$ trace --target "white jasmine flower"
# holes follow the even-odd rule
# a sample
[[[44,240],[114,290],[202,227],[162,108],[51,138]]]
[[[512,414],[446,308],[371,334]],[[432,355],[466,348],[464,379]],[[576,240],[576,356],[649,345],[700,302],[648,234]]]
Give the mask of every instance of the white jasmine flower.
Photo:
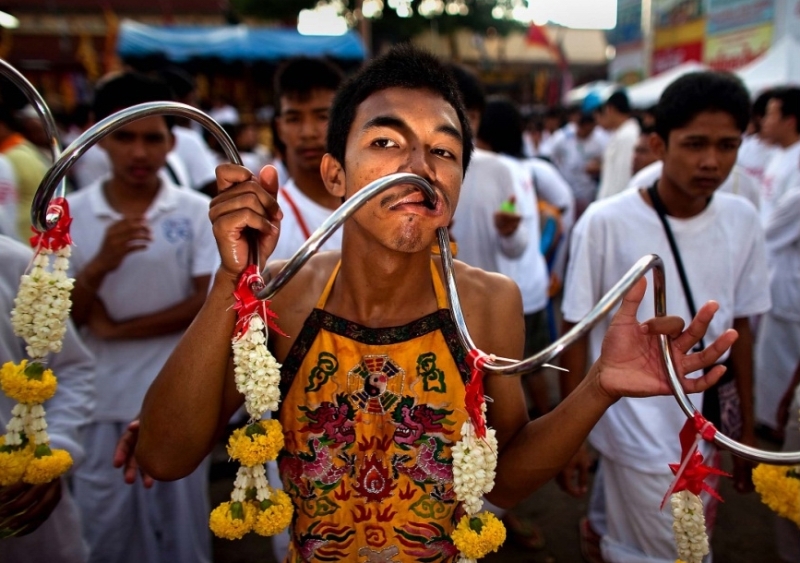
[[[252,419],[259,420],[266,411],[277,411],[280,398],[280,365],[271,354],[266,345],[266,328],[260,316],[255,315],[250,319],[247,331],[237,339],[233,341],[234,365],[234,372],[237,388],[245,397],[245,407]]]
[[[675,536],[679,559],[687,563],[701,563],[705,555],[709,553],[709,546],[702,501],[698,496],[685,490],[672,495],[670,500],[673,516],[673,529]]]
[[[474,425],[469,419],[463,425],[461,430],[462,438],[452,447],[454,490],[458,499],[463,502],[465,510],[469,515],[477,514],[482,507],[484,494],[490,492],[494,486],[495,472],[497,461],[497,443],[495,430],[487,427],[484,439],[476,437]]]

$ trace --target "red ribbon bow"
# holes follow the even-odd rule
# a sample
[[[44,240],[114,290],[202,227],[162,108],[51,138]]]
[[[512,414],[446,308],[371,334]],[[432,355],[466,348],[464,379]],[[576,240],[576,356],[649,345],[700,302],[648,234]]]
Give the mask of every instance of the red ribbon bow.
[[[695,412],[693,418],[688,419],[679,434],[682,449],[681,462],[668,465],[676,477],[661,504],[662,509],[668,497],[677,492],[687,490],[696,495],[705,491],[718,500],[723,501],[722,497],[714,489],[703,481],[711,475],[730,476],[729,474],[716,468],[705,465],[702,454],[698,450],[698,445],[701,439],[712,442],[717,431],[715,427],[702,416],[699,412]]]
[[[63,196],[52,200],[48,207],[48,215],[55,214],[58,216],[58,220],[54,226],[48,230],[43,232],[31,227],[34,234],[30,240],[31,246],[38,251],[38,249],[45,248],[52,251],[56,251],[64,248],[72,244],[72,240],[69,232],[72,218],[69,212],[69,206],[67,201]]]
[[[483,367],[491,357],[477,349],[469,350],[466,360],[471,370],[470,380],[466,387],[465,404],[467,412],[475,428],[476,434],[479,438],[484,438],[486,433],[486,426],[482,408],[485,402],[483,380],[485,373]]]
[[[233,294],[236,301],[233,307],[237,314],[237,320],[235,330],[235,337],[239,338],[248,331],[249,322],[253,315],[258,315],[269,328],[283,336],[287,336],[274,321],[279,317],[269,308],[271,301],[258,299],[255,293],[254,287],[258,289],[264,285],[263,280],[256,265],[250,265],[241,273],[236,289]]]

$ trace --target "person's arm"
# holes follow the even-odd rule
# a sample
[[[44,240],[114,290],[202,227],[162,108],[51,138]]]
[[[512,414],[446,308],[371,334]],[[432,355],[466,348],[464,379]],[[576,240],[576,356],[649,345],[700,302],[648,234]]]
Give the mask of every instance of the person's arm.
[[[718,305],[712,302],[705,304],[685,331],[683,321],[677,317],[659,317],[639,324],[636,314],[647,284],[641,280],[625,297],[605,336],[601,356],[578,387],[550,413],[523,426],[500,450],[495,487],[488,497],[491,502],[506,508],[513,506],[556,475],[575,453],[594,425],[610,406],[621,397],[644,397],[671,393],[661,356],[657,335],[665,334],[673,338],[671,346],[684,389],[689,393],[701,392],[717,381],[725,371],[724,366],[716,366],[698,379],[686,379],[684,375],[713,364],[730,346],[736,338],[735,330],[727,331],[700,353],[691,353],[691,348],[705,333]],[[519,399],[505,394],[512,391],[510,384],[494,390],[495,405],[513,404]]]
[[[75,282],[71,296],[72,302],[71,317],[77,326],[85,324],[88,320],[99,290],[106,276],[116,270],[129,253],[144,250],[152,239],[149,227],[143,217],[127,217],[109,226],[104,235],[103,242],[99,251],[75,276]]]
[[[741,442],[747,445],[755,446],[756,442],[754,426],[753,401],[753,339],[748,318],[734,318],[733,327],[739,334],[739,339],[731,346],[730,358],[731,366],[736,378],[736,385],[739,396],[742,420],[742,433]],[[753,464],[734,456],[734,485],[738,492],[749,492],[754,491],[751,476]]]
[[[246,169],[232,165],[223,165],[216,169],[220,194],[212,201],[209,213],[222,263],[212,282],[211,290],[199,312],[146,394],[141,411],[139,437],[135,455],[141,468],[157,480],[173,480],[186,476],[197,466],[212,448],[216,437],[243,400],[235,387],[232,364],[231,339],[235,324],[234,298],[233,293],[239,276],[248,264],[249,250],[247,228],[256,232],[259,246],[259,255],[265,259],[271,255],[277,241],[277,227],[282,215],[277,203],[277,175],[274,168],[266,167],[260,172],[263,189]]]
[[[117,322],[111,319],[100,301],[96,301],[87,320],[87,326],[96,337],[110,340],[119,339],[135,339],[155,337],[180,331],[188,327],[204,303],[207,294],[211,276],[207,275],[193,278],[193,291],[191,295],[181,302],[160,311],[126,320]]]

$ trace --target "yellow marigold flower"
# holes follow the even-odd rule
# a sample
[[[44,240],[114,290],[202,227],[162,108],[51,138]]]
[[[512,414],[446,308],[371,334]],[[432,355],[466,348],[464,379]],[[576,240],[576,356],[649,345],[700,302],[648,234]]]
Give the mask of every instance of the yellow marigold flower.
[[[497,551],[506,539],[506,530],[502,523],[490,512],[483,512],[476,516],[464,515],[451,535],[451,539],[464,557],[471,559],[479,559],[491,552]]]
[[[247,467],[253,467],[276,459],[279,452],[284,446],[284,437],[281,425],[277,420],[261,420],[244,428],[235,430],[228,441],[227,452],[231,457]]]
[[[792,521],[800,527],[800,474],[797,467],[776,466],[764,464],[759,464],[753,471],[752,478],[756,491],[760,494],[762,502],[779,515]]]
[[[29,365],[27,360],[23,360],[18,365],[11,362],[5,363],[0,370],[0,386],[7,396],[23,404],[33,404],[42,403],[54,396],[57,386],[57,381],[51,369],[46,369],[39,362],[34,362]]]
[[[286,528],[291,523],[293,515],[293,506],[289,496],[281,490],[270,489],[271,494],[269,500],[263,501],[259,505],[258,501],[254,501],[257,511],[256,519],[253,530],[258,534],[264,536],[272,536],[277,534]]]
[[[255,521],[256,508],[247,502],[242,503],[238,502],[224,502],[212,511],[210,515],[209,526],[212,532],[218,537],[231,540],[241,538],[252,529]]]
[[[9,486],[20,482],[22,479],[28,465],[33,458],[33,448],[29,446],[20,449],[16,449],[9,451],[3,451],[5,448],[0,448],[0,486]],[[0,446],[5,442],[4,437],[0,437]]]
[[[47,483],[59,477],[70,469],[73,463],[71,456],[66,450],[59,449],[51,450],[47,445],[40,445],[36,449],[33,457],[27,467],[23,479],[24,483],[35,484],[33,485]]]

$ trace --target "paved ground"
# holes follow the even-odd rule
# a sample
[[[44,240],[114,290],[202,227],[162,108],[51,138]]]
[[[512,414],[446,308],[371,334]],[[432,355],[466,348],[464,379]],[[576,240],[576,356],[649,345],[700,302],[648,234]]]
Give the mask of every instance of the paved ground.
[[[733,490],[728,480],[723,480],[721,493],[726,502],[720,506],[716,531],[712,543],[715,563],[780,563],[774,548],[772,513],[758,499],[757,494],[739,495]],[[486,563],[515,562],[546,563],[579,563],[583,561],[580,553],[577,524],[579,517],[585,513],[586,501],[574,499],[561,492],[554,483],[550,483],[520,505],[520,513],[534,518],[542,526],[547,543],[542,550],[533,552],[519,548],[508,542],[499,553],[485,558]],[[215,563],[274,563],[269,539],[251,535],[240,541],[214,540]],[[230,470],[216,464],[210,487],[212,503],[216,504],[226,499],[230,493],[232,485]]]

